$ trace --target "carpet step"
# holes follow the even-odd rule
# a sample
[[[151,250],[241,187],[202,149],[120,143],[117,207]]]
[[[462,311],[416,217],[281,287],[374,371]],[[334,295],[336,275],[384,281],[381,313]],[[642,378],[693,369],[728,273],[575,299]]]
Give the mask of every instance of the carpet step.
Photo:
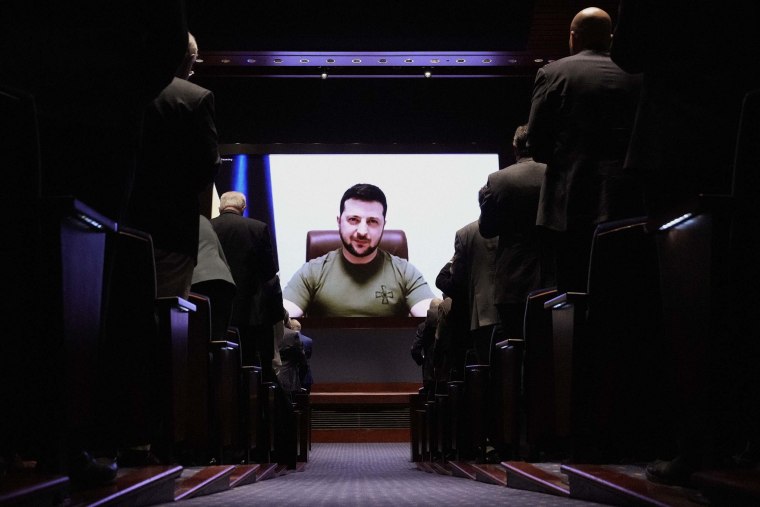
[[[570,497],[570,489],[567,483],[567,478],[561,473],[559,465],[545,464],[540,466],[535,464],[523,462],[511,461],[501,462],[506,471],[506,485],[511,488],[536,492],[564,497]]]
[[[737,469],[735,470],[719,470],[698,472],[692,476],[692,480],[697,484],[704,495],[713,505],[726,506],[755,506],[760,505],[760,470],[752,469]]]
[[[496,464],[475,464],[474,467],[477,481],[501,486],[506,486],[507,482],[507,475],[506,470],[503,466]]]
[[[435,473],[436,471],[430,462],[416,462],[415,464],[418,469],[425,472],[430,473]]]
[[[570,496],[574,498],[613,505],[667,507],[695,507],[695,503],[689,498],[693,498],[698,494],[695,490],[652,483],[646,479],[643,467],[638,466],[612,465],[581,465],[562,465],[561,469],[569,477],[570,491]]]
[[[445,475],[452,476],[451,467],[446,462],[445,464],[437,462],[433,462],[429,464],[435,472],[441,475]]]
[[[114,483],[96,488],[73,492],[69,502],[70,506],[97,506],[101,505],[118,506],[145,506],[174,501],[175,495],[175,481],[182,475],[183,467],[176,465],[171,466],[150,466],[135,468],[120,468]]]
[[[31,473],[13,473],[0,477],[0,505],[29,506],[53,506],[61,504],[63,499],[68,495],[69,479],[65,476],[44,476],[36,474]]]
[[[277,476],[277,471],[278,465],[275,463],[265,463],[259,465],[259,468],[256,473],[257,474],[256,479],[257,482],[273,478]]]
[[[183,471],[180,477],[176,482],[174,496],[175,501],[201,496],[209,495],[230,489],[230,478],[236,467],[233,465],[217,465],[219,466],[198,467],[188,468]]]
[[[250,464],[248,465],[237,465],[230,477],[230,487],[233,488],[253,483],[255,483],[257,479],[257,473],[260,467],[258,464]]]
[[[473,465],[469,463],[462,461],[450,461],[449,464],[453,476],[458,477],[476,480],[476,471]]]

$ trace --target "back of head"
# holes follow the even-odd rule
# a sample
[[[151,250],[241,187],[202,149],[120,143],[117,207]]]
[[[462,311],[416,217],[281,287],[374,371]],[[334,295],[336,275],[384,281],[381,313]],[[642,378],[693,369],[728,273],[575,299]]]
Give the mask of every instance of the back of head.
[[[242,212],[246,206],[246,198],[243,193],[234,191],[224,192],[220,198],[220,202],[219,209],[220,213],[226,211],[233,211],[242,214]]]
[[[344,192],[340,202],[340,214],[342,214],[344,210],[346,201],[350,199],[354,199],[362,201],[373,202],[380,202],[383,208],[383,217],[386,217],[387,207],[387,203],[386,196],[380,188],[371,184],[362,183],[354,185]]]
[[[522,125],[517,127],[513,139],[513,143],[512,143],[515,153],[518,158],[525,157],[529,155],[527,144],[527,134],[528,132],[527,125]]]
[[[603,10],[595,7],[590,7],[580,11],[573,19],[571,25],[571,52],[576,53],[582,50],[587,49],[601,51],[605,51],[609,50],[611,42],[612,25],[610,15]]]
[[[187,80],[193,73],[192,68],[198,56],[198,46],[196,40],[192,34],[188,32],[188,45],[182,62],[176,72],[176,77]]]

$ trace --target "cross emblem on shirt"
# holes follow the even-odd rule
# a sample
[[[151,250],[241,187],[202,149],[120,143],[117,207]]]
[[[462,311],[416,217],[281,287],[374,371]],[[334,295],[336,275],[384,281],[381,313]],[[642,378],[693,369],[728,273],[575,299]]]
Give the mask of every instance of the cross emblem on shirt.
[[[375,292],[376,296],[376,298],[382,298],[381,304],[388,304],[390,303],[389,298],[394,298],[393,293],[392,291],[388,291],[385,285],[381,285],[381,290]]]

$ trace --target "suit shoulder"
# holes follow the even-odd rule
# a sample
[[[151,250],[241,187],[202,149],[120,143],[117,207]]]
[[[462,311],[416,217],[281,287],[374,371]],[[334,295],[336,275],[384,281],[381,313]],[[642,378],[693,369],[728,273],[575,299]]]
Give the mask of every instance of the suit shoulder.
[[[160,102],[182,101],[186,102],[193,101],[198,101],[209,95],[213,95],[211,91],[189,81],[175,77],[169,85],[164,89],[156,100]]]

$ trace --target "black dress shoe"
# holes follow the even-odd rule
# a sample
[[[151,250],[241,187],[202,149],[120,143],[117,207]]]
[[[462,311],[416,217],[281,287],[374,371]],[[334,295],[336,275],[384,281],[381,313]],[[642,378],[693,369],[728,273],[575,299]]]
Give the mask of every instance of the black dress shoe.
[[[69,475],[70,479],[76,486],[86,488],[104,485],[112,483],[116,477],[118,470],[118,466],[114,459],[106,458],[94,458],[89,452],[83,451],[74,456],[69,463]]]
[[[690,484],[690,478],[692,474],[698,470],[698,466],[679,456],[669,461],[663,461],[659,460],[651,463],[646,466],[646,476],[649,481],[661,484],[688,487]]]

